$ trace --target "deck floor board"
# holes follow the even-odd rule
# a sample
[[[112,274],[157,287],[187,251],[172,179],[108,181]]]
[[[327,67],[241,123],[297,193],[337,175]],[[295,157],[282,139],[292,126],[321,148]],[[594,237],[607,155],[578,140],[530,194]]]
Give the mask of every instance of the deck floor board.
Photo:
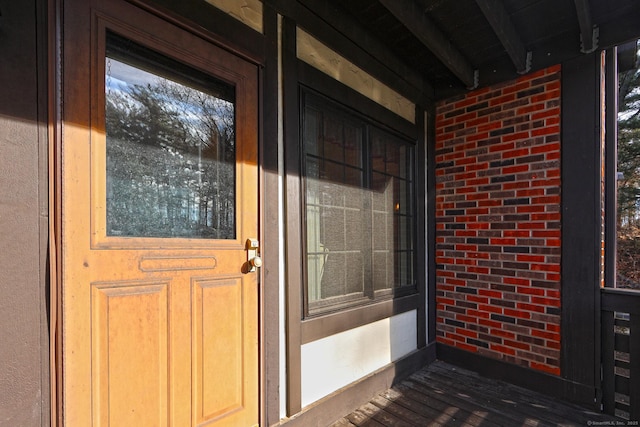
[[[531,425],[538,425],[542,422],[548,425],[557,425],[565,421],[563,414],[566,410],[566,405],[559,403],[555,400],[538,394],[525,389],[508,384],[494,381],[489,382],[476,374],[471,376],[466,372],[461,374],[457,367],[445,371],[436,367],[433,371],[421,371],[417,373],[416,380],[423,383],[435,382],[444,388],[449,387],[457,393],[465,393],[470,388],[482,391],[482,395],[469,394],[469,400],[472,400],[475,404],[499,410],[507,414],[513,413],[516,408],[518,414],[525,414],[533,420]]]
[[[555,426],[613,425],[621,420],[575,405],[501,381],[486,378],[474,372],[451,365],[441,361],[437,361],[415,373],[404,381],[376,396],[369,402],[335,423],[331,427],[405,427],[409,426],[464,427],[528,426],[534,427]]]
[[[460,396],[455,393],[451,393],[446,387],[436,386],[410,381],[409,386],[419,393],[427,395],[435,394],[447,405],[451,408],[456,408],[456,414],[458,418],[463,418],[466,424],[476,427],[480,426],[487,427],[497,427],[512,423],[514,420],[502,411],[495,410],[487,411],[484,407],[475,404],[470,400],[468,396]]]
[[[389,412],[409,423],[411,426],[422,425],[427,425],[431,422],[428,418],[421,414],[413,411],[391,400],[389,400],[381,395],[378,395],[373,398],[371,402],[382,410]],[[433,427],[439,427],[443,424],[432,422]],[[436,412],[433,413],[435,416]]]
[[[432,385],[455,395],[470,405],[488,410],[492,414],[499,414],[512,419],[515,412],[519,418],[521,414],[529,417],[524,420],[524,424],[533,426],[548,425],[556,425],[564,421],[561,416],[556,415],[556,411],[541,411],[541,409],[551,409],[548,404],[535,407],[531,405],[531,395],[524,395],[511,387],[499,389],[476,379],[470,379],[454,375],[450,377],[444,377],[440,375],[417,375],[415,381],[426,386]],[[483,392],[481,394],[467,392],[471,388]],[[556,410],[561,412],[564,408],[557,406]]]

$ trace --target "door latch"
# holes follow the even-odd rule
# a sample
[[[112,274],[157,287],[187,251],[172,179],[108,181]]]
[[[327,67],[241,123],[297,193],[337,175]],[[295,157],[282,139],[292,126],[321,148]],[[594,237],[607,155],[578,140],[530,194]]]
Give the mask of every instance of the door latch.
[[[255,272],[257,267],[258,268],[262,266],[262,261],[259,252],[259,240],[252,238],[246,240],[245,248],[247,252],[247,265],[246,272]]]

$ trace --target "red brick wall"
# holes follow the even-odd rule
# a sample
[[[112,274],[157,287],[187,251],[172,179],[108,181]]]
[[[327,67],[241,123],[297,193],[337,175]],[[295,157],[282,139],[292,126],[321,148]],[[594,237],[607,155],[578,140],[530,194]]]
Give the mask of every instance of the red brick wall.
[[[440,103],[437,107],[436,129],[437,307],[437,338],[439,342],[472,352],[555,374],[560,374],[560,265],[561,245],[560,174],[560,67],[556,66],[524,76],[512,82],[472,92]]]

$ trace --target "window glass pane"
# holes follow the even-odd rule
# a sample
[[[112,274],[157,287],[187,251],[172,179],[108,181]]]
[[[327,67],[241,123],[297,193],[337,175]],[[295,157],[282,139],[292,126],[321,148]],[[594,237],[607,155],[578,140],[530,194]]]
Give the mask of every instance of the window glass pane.
[[[344,130],[343,123],[334,117],[326,117],[323,123],[323,135],[324,149],[322,156],[327,159],[342,163],[344,162]]]
[[[352,186],[359,187],[363,185],[363,172],[361,169],[357,169],[349,167],[345,167],[345,172],[344,183],[348,186]]]
[[[616,287],[640,289],[640,70],[637,66],[619,74],[619,101],[618,124],[617,168],[617,246]]]
[[[356,115],[334,109],[331,103],[305,97],[305,108],[302,133],[303,137],[306,214],[306,276],[307,313],[312,315],[394,296],[392,290],[415,286],[413,268],[414,246],[413,215],[413,170],[411,166],[413,147],[403,140],[374,126]]]
[[[413,176],[413,159],[412,157],[413,151],[408,149],[409,148],[403,145],[399,149],[400,163],[401,167],[400,168],[400,172],[399,177],[411,180]]]
[[[327,299],[334,297],[338,297],[348,295],[345,288],[346,282],[346,274],[347,265],[345,257],[346,254],[342,251],[328,251],[321,277],[318,285],[319,289],[319,293],[318,300]]]
[[[106,183],[107,187],[106,216],[107,236],[164,237],[235,239],[235,112],[233,88],[201,72],[191,69],[111,33],[107,39],[106,72]]]
[[[400,251],[396,253],[395,283],[395,287],[400,287],[405,286],[413,281],[412,272],[412,268],[413,258],[411,255],[410,251]]]
[[[371,166],[374,171],[385,172],[385,145],[380,135],[374,133],[372,136],[371,153]]]
[[[344,143],[345,163],[360,169],[362,163],[362,143],[361,132],[359,128],[351,124],[346,123],[344,131]]]
[[[332,252],[341,252],[345,250],[346,242],[346,234],[345,211],[343,207],[323,207],[321,210],[321,237],[325,243],[325,246]]]
[[[324,162],[323,174],[321,174],[321,178],[333,182],[344,183],[345,177],[345,168],[344,164],[338,163],[328,160]],[[337,195],[341,192],[336,192]]]
[[[393,285],[393,273],[394,269],[393,262],[393,253],[387,249],[383,251],[375,251],[373,259],[374,263],[373,280],[374,290],[379,291],[377,290],[390,289]]]
[[[400,150],[400,146],[393,144],[385,144],[386,151],[385,162],[386,170],[382,171],[390,175],[395,176],[400,176],[401,165]]]
[[[347,265],[346,272],[347,273],[346,280],[346,295],[355,295],[360,296],[365,292],[364,273],[364,254],[362,250],[354,251],[346,254]]]
[[[394,199],[393,204],[394,210],[397,214],[402,215],[406,215],[412,212],[411,194],[410,193],[411,183],[400,179],[396,178],[392,180],[394,189],[393,193]]]
[[[321,119],[321,113],[318,111],[310,107],[305,111],[304,122],[304,141],[306,141],[307,147],[307,153],[311,156],[320,156],[323,150],[322,137],[318,124]]]

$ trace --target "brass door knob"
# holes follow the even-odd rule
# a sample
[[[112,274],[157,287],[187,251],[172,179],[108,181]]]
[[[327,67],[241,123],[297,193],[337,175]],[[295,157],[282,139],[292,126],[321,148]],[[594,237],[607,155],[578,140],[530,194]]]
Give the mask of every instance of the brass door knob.
[[[250,263],[252,267],[254,267],[258,268],[262,266],[262,261],[261,257],[257,256],[256,256],[251,259],[250,259],[249,263]]]

